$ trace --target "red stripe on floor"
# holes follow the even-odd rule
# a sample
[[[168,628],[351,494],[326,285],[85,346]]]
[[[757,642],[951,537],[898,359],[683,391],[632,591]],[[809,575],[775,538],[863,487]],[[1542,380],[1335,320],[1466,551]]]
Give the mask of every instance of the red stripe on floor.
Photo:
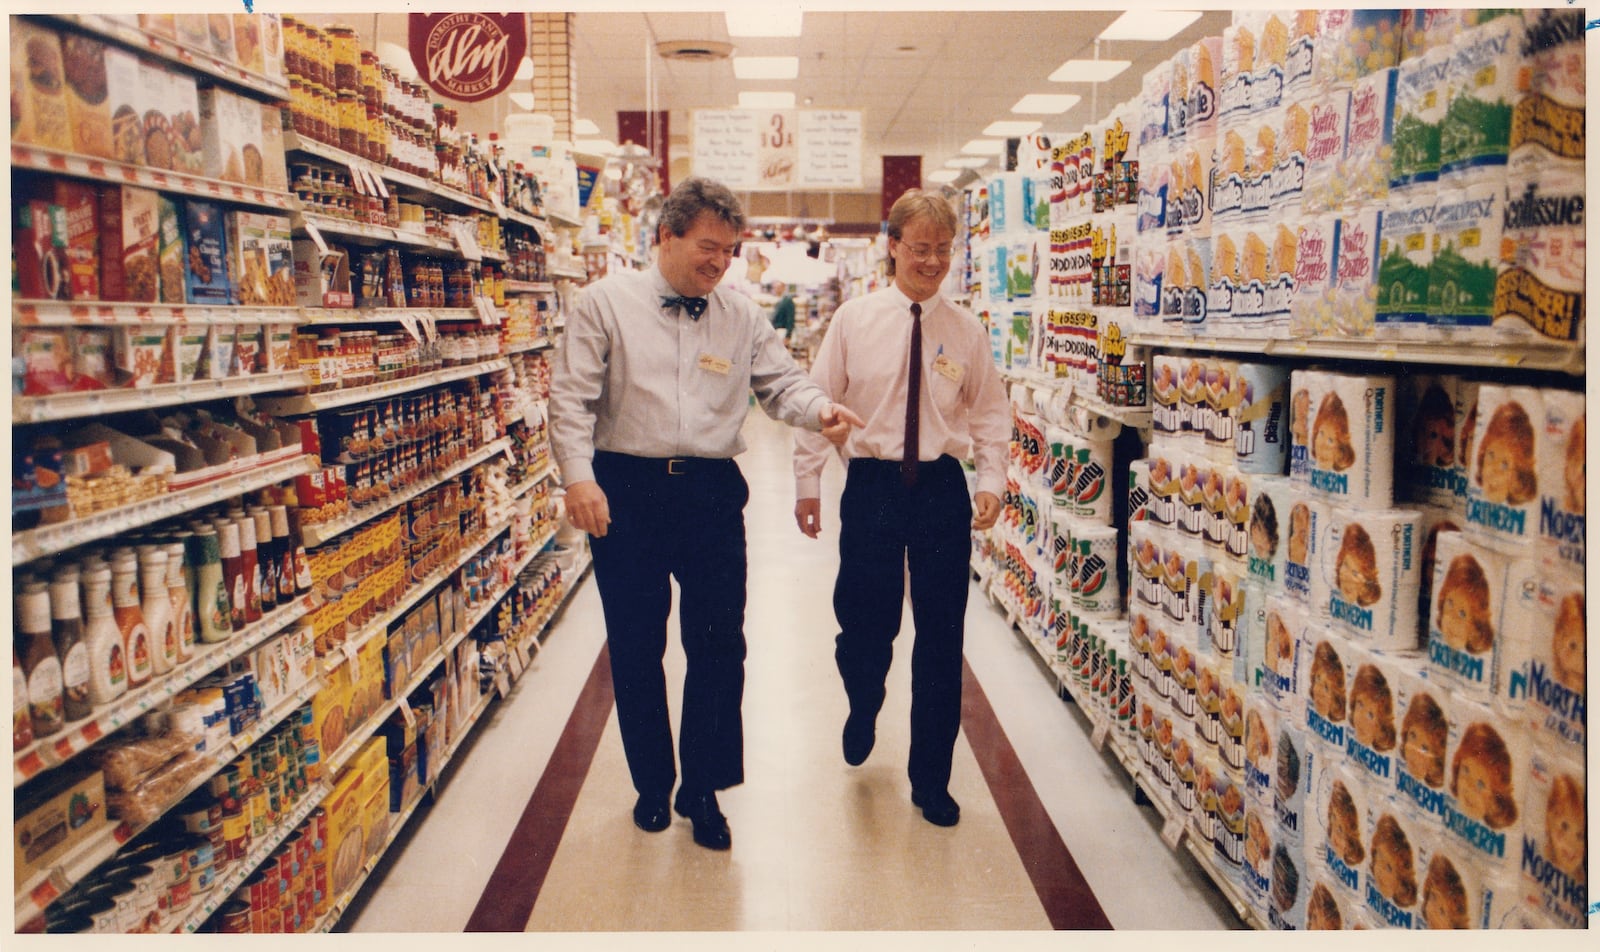
[[[465,932],[524,932],[609,719],[614,699],[608,648],[603,647],[550,758],[545,771],[530,798],[466,926]]]
[[[963,660],[962,726],[1003,820],[1054,930],[1111,930],[1112,926],[1044,807],[969,665]]]

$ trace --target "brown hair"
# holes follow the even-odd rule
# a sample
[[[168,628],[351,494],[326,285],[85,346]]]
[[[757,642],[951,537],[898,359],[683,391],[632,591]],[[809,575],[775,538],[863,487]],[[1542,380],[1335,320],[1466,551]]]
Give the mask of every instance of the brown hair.
[[[1367,607],[1377,602],[1382,597],[1382,589],[1377,577],[1377,559],[1374,545],[1368,532],[1358,523],[1351,523],[1345,529],[1335,566],[1342,568],[1348,560],[1356,566],[1361,583],[1354,595],[1354,602],[1363,607]]]
[[[1534,432],[1528,414],[1520,404],[1513,401],[1498,406],[1487,427],[1484,438],[1476,452],[1476,481],[1481,487],[1484,477],[1484,463],[1488,449],[1493,445],[1504,445],[1511,449],[1515,462],[1514,480],[1505,502],[1511,505],[1522,505],[1532,500],[1537,491],[1537,480],[1534,465]]]
[[[1336,471],[1348,469],[1355,463],[1355,455],[1351,440],[1351,430],[1348,412],[1338,394],[1330,391],[1323,399],[1317,409],[1312,430],[1312,458],[1317,464]],[[1326,460],[1317,448],[1318,435],[1326,432],[1333,436],[1336,443]]]
[[[1374,664],[1364,664],[1358,670],[1351,689],[1352,709],[1359,703],[1365,702],[1374,705],[1378,710],[1378,731],[1371,741],[1372,749],[1379,751],[1388,751],[1394,748],[1396,741],[1392,695],[1385,676]]]
[[[1355,867],[1362,863],[1366,856],[1365,849],[1361,841],[1359,828],[1360,820],[1353,798],[1342,781],[1335,781],[1329,800],[1328,843],[1335,848],[1344,862],[1351,867]],[[1347,818],[1343,828],[1350,833],[1349,839],[1342,844],[1334,840],[1335,828],[1334,818],[1336,815]]]
[[[1446,856],[1436,854],[1429,864],[1423,888],[1423,910],[1428,927],[1434,929],[1442,928],[1461,929],[1469,928],[1466,891],[1465,886],[1457,869]],[[1426,919],[1426,913],[1430,905],[1430,896],[1440,895],[1451,902],[1450,918],[1441,924]]]
[[[1452,761],[1450,792],[1459,798],[1459,775],[1462,765],[1470,759],[1476,760],[1485,766],[1493,777],[1496,784],[1491,805],[1482,819],[1492,829],[1503,829],[1517,819],[1518,811],[1513,794],[1512,759],[1504,740],[1494,728],[1487,724],[1479,722],[1469,725],[1462,737]]]
[[[912,219],[927,218],[954,237],[957,231],[957,216],[949,202],[937,193],[919,189],[909,189],[898,198],[891,207],[886,225],[887,237],[898,242]],[[889,276],[895,274],[895,262],[892,255],[887,258]]]
[[[1559,605],[1553,632],[1553,648],[1558,647],[1562,635],[1575,626],[1580,636],[1577,641],[1586,648],[1585,593],[1573,592],[1564,597]],[[1562,652],[1553,649],[1553,669],[1558,682],[1575,690],[1582,690],[1585,686],[1585,670],[1574,670],[1562,661]]]
[[[1407,907],[1415,903],[1417,898],[1417,886],[1415,874],[1413,849],[1406,834],[1394,817],[1385,813],[1379,820],[1373,836],[1371,868],[1375,878],[1380,851],[1386,851],[1396,860],[1402,874],[1394,894],[1388,897],[1399,906]]]
[[[1314,887],[1308,900],[1307,915],[1307,928],[1338,930],[1343,928],[1342,916],[1336,901],[1332,894],[1324,884],[1319,882]]]
[[[1551,843],[1550,823],[1550,816],[1564,814],[1577,818],[1581,823],[1585,816],[1585,796],[1581,783],[1568,773],[1561,773],[1553,781],[1546,805],[1546,830],[1547,844]],[[1579,842],[1584,844],[1584,856],[1575,870],[1563,870],[1582,880],[1587,856],[1587,838],[1580,829]],[[1555,861],[1555,849],[1547,845],[1550,860]]]
[[[1464,647],[1467,651],[1479,655],[1492,647],[1495,633],[1489,618],[1489,589],[1487,577],[1477,559],[1469,553],[1455,556],[1451,562],[1437,596],[1437,601],[1441,606],[1445,598],[1453,592],[1460,591],[1466,596],[1473,609],[1470,635]],[[1437,624],[1443,619],[1435,619]]]
[[[1416,694],[1412,699],[1402,721],[1402,735],[1408,735],[1415,729],[1434,741],[1434,746],[1438,750],[1437,767],[1430,769],[1427,775],[1417,778],[1430,787],[1437,788],[1443,784],[1444,751],[1448,736],[1448,725],[1443,709],[1431,695],[1425,692]]]
[[[1317,644],[1314,654],[1310,683],[1314,686],[1319,676],[1323,677],[1336,689],[1336,693],[1332,711],[1318,711],[1331,721],[1343,721],[1346,715],[1346,700],[1343,662],[1330,642],[1324,640]]]

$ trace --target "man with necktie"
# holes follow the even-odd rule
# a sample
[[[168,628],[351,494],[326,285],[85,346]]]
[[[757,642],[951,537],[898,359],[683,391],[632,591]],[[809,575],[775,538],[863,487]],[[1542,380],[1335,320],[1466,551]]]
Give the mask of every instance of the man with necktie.
[[[680,589],[680,634],[687,663],[677,747],[682,779],[672,806],[692,823],[695,842],[710,849],[728,849],[732,839],[715,792],[743,782],[742,696],[745,658],[746,548],[743,511],[748,488],[733,457],[745,449],[740,433],[752,391],[769,416],[840,442],[862,419],[834,403],[795,364],[778,334],[752,300],[717,287],[738,249],[745,218],[734,193],[717,182],[693,177],[674,188],[659,213],[657,263],[647,270],[614,272],[584,289],[574,306],[552,367],[550,408],[553,451],[563,477],[569,521],[592,537],[595,576],[603,605],[619,725],[637,798],[633,816],[638,827],[654,833],[670,825],[669,799],[677,776],[662,659],[674,577]]]
[[[812,376],[831,397],[872,422],[848,435],[841,449],[848,471],[840,506],[840,561],[833,604],[839,627],[835,655],[850,709],[841,736],[846,763],[859,766],[870,753],[902,612],[908,566],[914,628],[909,775],[912,801],[934,825],[951,826],[959,821],[959,807],[948,791],[953,751],[960,724],[964,620],[969,584],[970,531],[990,528],[999,517],[1012,424],[1005,389],[992,359],[988,333],[976,316],[944,299],[938,291],[949,270],[957,219],[948,202],[934,193],[910,190],[893,203],[887,225],[891,286],[843,303],[835,312],[812,369]],[[831,453],[827,441],[797,432],[794,465],[797,488],[796,520],[803,534],[816,539],[821,525],[820,475]],[[977,471],[976,492],[970,499],[962,463],[970,449]]]

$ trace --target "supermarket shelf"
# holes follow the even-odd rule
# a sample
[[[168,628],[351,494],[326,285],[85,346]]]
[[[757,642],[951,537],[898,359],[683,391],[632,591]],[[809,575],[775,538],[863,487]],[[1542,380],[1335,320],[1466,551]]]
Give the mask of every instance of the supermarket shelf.
[[[506,355],[544,350],[554,346],[554,340],[549,338],[539,338],[523,344],[510,347],[505,350]]]
[[[562,227],[573,228],[581,228],[583,223],[579,220],[571,218],[560,212],[547,208],[546,213],[547,220],[551,223]]]
[[[304,231],[307,225],[312,225],[326,237],[330,236],[358,243],[373,245],[402,244],[459,257],[459,250],[454,242],[428,236],[422,233],[394,227],[374,225],[322,215],[314,212],[297,211],[293,224],[296,231]]]
[[[285,461],[225,477],[194,488],[166,494],[76,520],[13,533],[12,562],[16,565],[187,512],[313,471],[316,463],[310,456],[298,456]]]
[[[422,204],[435,205],[442,203],[491,213],[495,210],[490,200],[478,198],[438,182],[370,161],[334,146],[301,136],[291,130],[285,130],[284,141],[286,153],[308,155],[345,166],[362,166],[372,171],[387,183],[398,186],[408,193],[408,199],[425,199]]]
[[[535,282],[507,279],[504,283],[506,294],[511,295],[554,293],[556,288],[553,283],[547,281],[543,282]]]
[[[15,902],[16,922],[24,922],[43,911],[73,885],[87,877],[100,865],[114,856],[120,848],[149,826],[161,821],[159,817],[151,823],[135,829],[125,822],[107,824],[106,828],[70,851],[49,869],[41,871],[18,885]],[[322,685],[321,678],[314,679],[266,713],[244,733],[236,736],[209,757],[213,767],[186,785],[183,791],[172,799],[167,809],[178,804],[192,792],[207,784],[215,773],[252,745],[291,713],[308,702]]]
[[[183,305],[150,303],[78,302],[29,299],[12,301],[13,324],[28,326],[78,326],[82,327],[172,325],[215,325],[220,326],[306,323],[305,313],[297,308],[241,306]]]
[[[481,363],[445,368],[424,374],[358,387],[280,397],[262,397],[255,400],[257,406],[269,413],[280,416],[304,415],[330,409],[381,399],[498,371],[508,370],[510,365],[503,357]]]
[[[554,267],[549,267],[547,270],[549,275],[553,278],[562,278],[580,281],[587,280],[588,276],[587,270],[569,269]]]
[[[312,610],[315,597],[307,594],[276,610],[222,642],[212,645],[197,645],[195,657],[145,686],[130,692],[85,720],[71,725],[65,732],[42,739],[14,754],[14,788],[81,754],[100,741],[229,662],[271,639]]]
[[[1001,369],[1001,377],[1007,381],[1032,387],[1067,392],[1069,400],[1068,411],[1070,415],[1083,417],[1072,421],[1078,428],[1091,433],[1103,433],[1111,429],[1111,423],[1136,429],[1147,430],[1151,427],[1151,412],[1148,406],[1113,406],[1105,403],[1090,393],[1078,392],[1068,379],[1052,377],[1032,372],[1021,372]]]
[[[534,229],[543,234],[548,225],[546,220],[536,215],[516,209],[507,207],[502,209],[501,216],[503,220],[517,223]]]
[[[204,895],[196,897],[194,907],[167,932],[174,933],[195,933],[296,829],[300,827],[322,803],[331,791],[329,783],[320,783],[310,787],[295,808],[263,837],[252,841],[251,853],[231,865],[228,873],[218,879]]]
[[[308,308],[303,311],[305,323],[315,326],[331,325],[350,326],[366,324],[393,324],[402,323],[409,319],[426,319],[434,321],[469,321],[477,324],[479,317],[478,312],[471,308],[443,308],[405,307],[401,308]]]
[[[297,369],[220,379],[156,385],[144,387],[61,393],[38,397],[14,397],[12,404],[13,424],[25,424],[105,415],[157,407],[183,405],[305,387],[305,374]]]
[[[1140,333],[1129,336],[1132,344],[1170,349],[1188,349],[1259,356],[1310,358],[1331,358],[1380,362],[1461,365],[1481,367],[1510,367],[1561,372],[1576,375],[1585,374],[1585,355],[1583,346],[1531,342],[1524,345],[1503,345],[1490,342],[1469,343],[1391,341],[1371,339],[1247,339],[1207,333],[1204,337]]]
[[[377,503],[353,510],[343,517],[326,523],[302,526],[302,542],[308,549],[317,547],[373,519],[438,486],[473,467],[503,452],[510,447],[510,438],[502,437],[482,447],[433,478],[399,493],[393,493]]]
[[[152,55],[226,81],[257,99],[288,100],[290,92],[287,80],[245,70],[236,64],[163,37],[154,36],[136,27],[95,15],[70,15],[52,15],[56,20],[73,25],[82,30],[117,42],[147,55]]]
[[[536,472],[511,488],[510,492],[513,498],[519,498],[524,495],[534,487],[545,480],[554,476],[556,471],[554,465],[548,461]]]
[[[107,159],[53,150],[31,145],[13,143],[11,147],[12,168],[60,174],[108,183],[133,185],[167,192],[257,206],[283,212],[291,211],[294,199],[291,193],[210,178],[190,173],[129,165]]]

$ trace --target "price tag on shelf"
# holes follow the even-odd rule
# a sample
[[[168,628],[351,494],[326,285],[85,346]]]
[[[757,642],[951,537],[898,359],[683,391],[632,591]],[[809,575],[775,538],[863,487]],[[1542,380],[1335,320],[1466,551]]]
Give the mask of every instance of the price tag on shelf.
[[[496,326],[500,323],[498,315],[492,301],[487,296],[477,295],[474,300],[481,323],[488,326]]]
[[[316,225],[310,219],[305,219],[304,224],[304,229],[317,248],[321,256],[325,256],[329,254],[329,248]]]
[[[376,188],[379,196],[387,200],[390,196],[382,175],[375,170],[369,170]]]
[[[1109,721],[1102,720],[1094,728],[1091,738],[1091,743],[1096,751],[1103,751],[1109,734]]]
[[[355,645],[347,641],[341,645],[341,650],[347,662],[350,666],[350,680],[354,683],[360,683],[359,653]]]
[[[433,342],[438,340],[439,335],[434,317],[430,314],[426,313],[417,314],[423,334],[423,339],[427,342]]]
[[[520,679],[525,670],[525,662],[520,647],[516,650],[510,651],[507,656],[508,666],[514,679]]]
[[[1185,822],[1182,814],[1175,814],[1166,821],[1161,832],[1161,838],[1169,847],[1175,851],[1179,849],[1185,830]]]
[[[419,330],[418,319],[416,315],[410,312],[404,312],[399,316],[399,321],[404,329],[417,341],[421,342],[423,338]]]
[[[367,179],[362,170],[357,163],[352,161],[344,163],[354,188],[359,195],[371,195]]]
[[[452,227],[451,232],[458,250],[463,258],[470,261],[481,261],[483,256],[481,248],[478,244],[476,234],[463,223],[457,222]]]
[[[503,668],[495,675],[495,685],[500,697],[504,698],[508,696],[510,692],[510,678],[507,670]]]
[[[399,699],[398,709],[408,729],[415,728],[416,724],[416,716],[407,699],[403,697]]]

